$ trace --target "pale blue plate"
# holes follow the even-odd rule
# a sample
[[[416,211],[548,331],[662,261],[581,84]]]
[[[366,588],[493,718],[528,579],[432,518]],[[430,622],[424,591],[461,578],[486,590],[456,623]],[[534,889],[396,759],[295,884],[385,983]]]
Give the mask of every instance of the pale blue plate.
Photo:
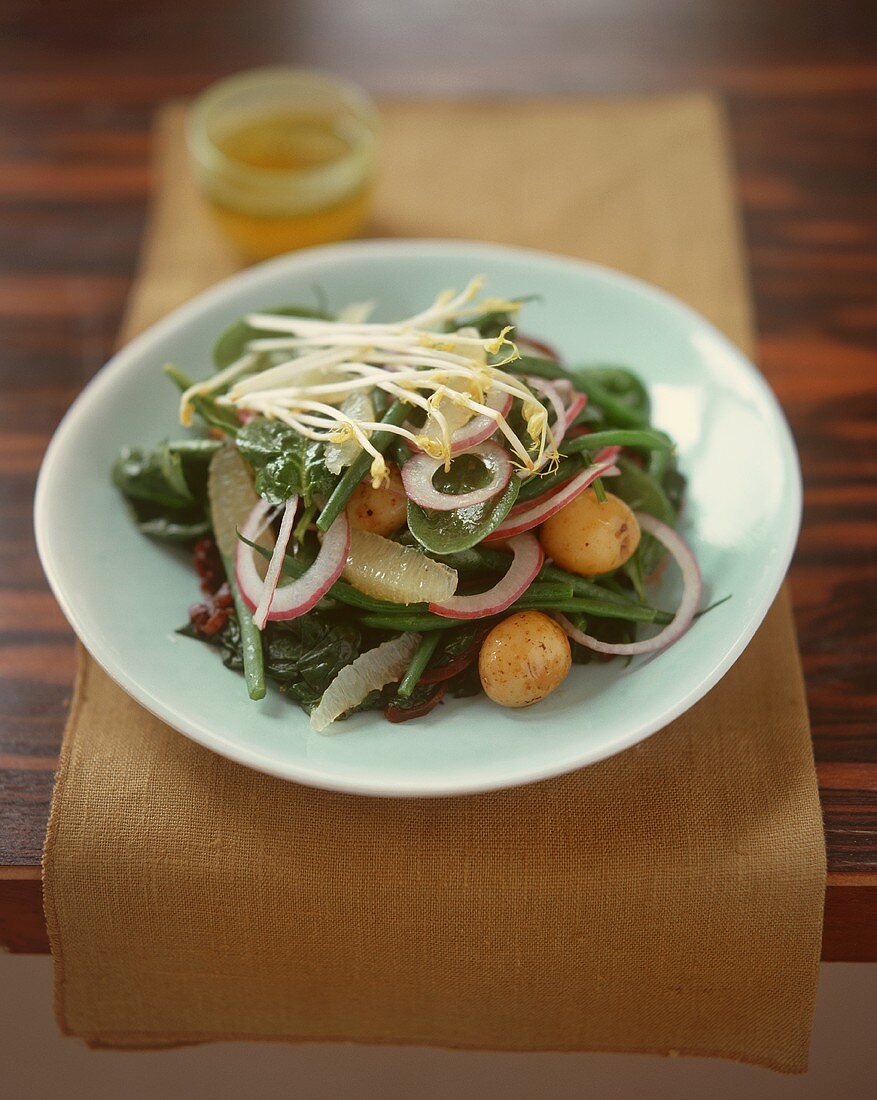
[[[430,795],[479,791],[528,782],[571,770],[609,756],[654,733],[694,704],[721,678],[749,642],[778,591],[796,541],[801,509],[800,474],[790,432],[775,399],[758,372],[733,345],[694,311],[647,285],[604,268],[533,252],[460,242],[380,241],[325,247],[284,257],[244,272],[201,295],[134,340],[108,363],[72,406],[48,449],[40,476],[35,507],[38,547],[48,579],[72,626],[95,658],[128,693],[167,723],[215,751],[255,769],[312,785],[367,794]],[[310,733],[305,715],[272,690],[261,704],[248,701],[242,679],[223,668],[214,650],[174,634],[199,593],[187,558],[139,535],[109,478],[110,465],[122,444],[147,446],[178,434],[175,394],[161,370],[171,360],[196,377],[210,373],[210,349],[219,331],[248,310],[288,302],[314,302],[314,286],[322,287],[333,307],[364,298],[379,300],[379,320],[412,314],[444,287],[461,285],[477,272],[488,276],[491,293],[542,296],[524,309],[522,330],[551,341],[570,362],[616,362],[637,370],[651,389],[656,424],[677,439],[689,488],[682,529],[701,562],[708,602],[730,594],[733,598],[703,618],[673,647],[651,658],[574,668],[563,686],[542,703],[521,712],[502,709],[481,698],[450,701],[422,720],[396,727],[369,713],[337,725],[335,737]],[[655,598],[670,608],[678,595],[672,568]]]

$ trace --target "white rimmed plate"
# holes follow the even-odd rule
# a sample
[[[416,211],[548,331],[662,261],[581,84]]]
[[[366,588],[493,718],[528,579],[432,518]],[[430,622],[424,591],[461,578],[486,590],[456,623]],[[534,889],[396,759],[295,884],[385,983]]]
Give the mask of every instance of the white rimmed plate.
[[[728,340],[696,313],[661,291],[605,268],[529,251],[454,241],[374,241],[323,247],[283,257],[243,272],[192,300],[130,343],[103,368],[69,410],[46,452],[37,490],[35,520],[39,551],[50,584],[75,631],[110,676],[142,705],[187,736],[243,765],[310,785],[376,795],[437,795],[479,791],[528,782],[571,770],[612,755],[654,733],[695,703],[721,678],[749,642],[773,601],[789,563],[800,521],[801,484],[794,444],[776,400],[757,370]],[[138,533],[109,477],[110,466],[121,445],[149,446],[177,434],[175,393],[160,369],[171,360],[197,378],[209,374],[211,345],[223,328],[249,310],[285,302],[313,303],[317,284],[336,308],[352,300],[379,299],[379,320],[413,314],[445,286],[462,286],[476,272],[487,275],[491,293],[541,295],[523,311],[522,330],[552,342],[570,362],[620,362],[639,372],[651,391],[655,423],[675,437],[689,485],[681,529],[700,561],[709,601],[730,594],[733,598],[699,620],[677,644],[652,658],[575,667],[562,687],[541,704],[523,711],[502,710],[482,698],[452,700],[417,722],[395,727],[375,713],[354,716],[328,737],[310,732],[305,715],[273,690],[260,704],[248,700],[241,678],[225,670],[213,649],[174,634],[198,596],[196,579],[186,556],[150,541]],[[670,571],[655,599],[672,608],[678,593]]]

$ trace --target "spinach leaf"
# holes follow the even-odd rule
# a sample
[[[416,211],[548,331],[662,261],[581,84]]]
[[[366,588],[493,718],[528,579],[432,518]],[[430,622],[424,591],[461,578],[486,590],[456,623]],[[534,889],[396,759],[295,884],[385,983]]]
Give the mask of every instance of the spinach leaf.
[[[306,505],[310,505],[315,496],[328,497],[339,479],[326,468],[323,444],[300,436],[292,427],[279,421],[258,417],[239,430],[236,443],[242,455],[255,471],[255,488],[270,503],[281,504],[294,495],[302,496]]]
[[[354,625],[312,613],[294,620],[272,623],[265,633],[265,656],[266,674],[308,710],[316,705],[326,689],[341,669],[352,662],[360,654],[360,632]]]
[[[478,543],[505,519],[517,499],[521,483],[517,476],[513,476],[505,490],[491,500],[481,504],[446,512],[429,511],[409,501],[407,506],[408,526],[412,535],[426,549],[437,554],[447,554],[467,549]]]
[[[355,659],[362,650],[360,630],[347,617],[342,621],[336,616],[313,611],[307,615],[287,622],[270,622],[262,634],[266,675],[308,712],[318,703],[323,693],[341,669]],[[225,666],[235,671],[243,671],[242,643],[237,617],[232,613],[222,630],[210,637],[201,636],[189,623],[177,632],[219,648]],[[369,700],[365,700],[359,709],[364,709]]]
[[[209,427],[217,428],[226,434],[234,435],[239,426],[239,420],[235,409],[218,405],[214,395],[203,394],[192,397],[191,404],[193,409]],[[192,384],[192,380],[172,364],[166,364],[164,370],[165,375],[172,380],[181,392],[186,391]]]
[[[221,370],[235,362],[245,353],[246,345],[252,340],[269,337],[271,333],[253,328],[242,319],[225,329],[216,342],[213,349],[213,359],[217,371]],[[287,316],[297,316],[315,319],[332,320],[334,316],[322,310],[294,305],[261,309],[252,311]],[[274,335],[283,336],[282,332]]]
[[[485,633],[485,628],[481,621],[464,625],[458,628],[442,632],[442,637],[435,653],[429,663],[429,667],[440,667],[461,656],[471,650],[479,636]]]
[[[615,461],[621,472],[620,476],[612,478],[610,488],[612,492],[623,500],[635,511],[643,511],[674,527],[677,516],[676,511],[659,483],[630,459],[622,455]],[[648,576],[658,565],[666,553],[662,545],[650,536],[643,535],[637,553],[642,576]]]
[[[206,500],[206,479],[211,449],[207,444],[211,441],[187,440],[177,443],[165,443],[151,452],[127,448],[123,449],[113,466],[112,475],[115,484],[127,498],[135,521],[143,533],[151,537],[174,543],[191,542],[211,532]]]
[[[611,479],[611,491],[623,500],[635,511],[643,511],[674,527],[676,520],[676,512],[661,486],[643,469],[623,454],[615,461],[622,474]]]
[[[475,661],[447,682],[447,689],[455,698],[470,697],[480,694],[482,688],[477,661]]]
[[[590,401],[598,407],[607,423],[614,426],[632,428],[647,427],[650,421],[651,408],[649,395],[643,383],[634,372],[618,366],[595,366],[575,369],[571,374],[575,387],[588,395]]]
[[[465,454],[452,459],[450,469],[446,472],[443,466],[439,468],[432,479],[434,487],[441,492],[452,494],[466,493],[484,487],[490,481],[490,474],[485,464],[477,455]]]
[[[141,518],[138,514],[137,521],[140,531],[147,536],[166,542],[183,544],[193,542],[210,534],[212,529],[209,519],[193,517],[187,520],[182,517],[175,518],[169,515],[146,518]]]
[[[123,448],[113,466],[112,473],[114,484],[130,499],[149,501],[168,508],[183,508],[193,503],[194,498],[185,478],[181,454],[170,451],[169,445],[165,442],[152,452],[144,452],[138,449]]]

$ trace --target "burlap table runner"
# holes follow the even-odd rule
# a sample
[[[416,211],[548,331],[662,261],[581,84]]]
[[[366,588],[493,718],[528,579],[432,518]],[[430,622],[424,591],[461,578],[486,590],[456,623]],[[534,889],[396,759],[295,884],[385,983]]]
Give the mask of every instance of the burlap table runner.
[[[189,742],[137,706],[85,655],[65,741],[45,854],[45,903],[56,968],[58,1017],[64,1031],[104,1046],[149,1046],[214,1039],[347,1040],[509,1050],[607,1050],[719,1055],[793,1072],[805,1069],[819,954],[825,865],[816,782],[789,601],[783,593],[745,655],[705,700],[659,735],[607,762],[528,788],[447,800],[378,800],[312,790],[246,770]],[[643,101],[389,105],[384,112],[385,169],[377,195],[373,230],[380,235],[459,236],[529,245],[601,261],[652,280],[692,303],[745,348],[751,348],[749,310],[721,111],[706,97],[686,96]],[[143,268],[125,329],[126,337],[234,268],[235,262],[204,219],[187,174],[179,107],[159,119],[156,197]]]

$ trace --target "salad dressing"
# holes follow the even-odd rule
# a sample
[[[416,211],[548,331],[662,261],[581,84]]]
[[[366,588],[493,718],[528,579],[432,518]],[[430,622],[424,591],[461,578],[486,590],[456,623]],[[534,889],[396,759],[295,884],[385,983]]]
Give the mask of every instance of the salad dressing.
[[[368,181],[354,179],[352,188],[339,198],[334,196],[326,203],[327,194],[317,186],[311,189],[312,204],[303,209],[277,212],[278,188],[283,188],[283,174],[294,173],[298,176],[340,167],[355,154],[355,137],[346,132],[343,118],[332,114],[276,111],[249,120],[216,137],[216,147],[232,165],[264,172],[277,172],[277,181],[271,184],[270,197],[262,198],[255,184],[250,186],[243,203],[237,195],[233,202],[215,189],[207,196],[215,216],[226,234],[243,254],[256,260],[296,249],[352,237],[360,231],[367,208],[371,189]],[[290,180],[290,192],[300,186]]]

